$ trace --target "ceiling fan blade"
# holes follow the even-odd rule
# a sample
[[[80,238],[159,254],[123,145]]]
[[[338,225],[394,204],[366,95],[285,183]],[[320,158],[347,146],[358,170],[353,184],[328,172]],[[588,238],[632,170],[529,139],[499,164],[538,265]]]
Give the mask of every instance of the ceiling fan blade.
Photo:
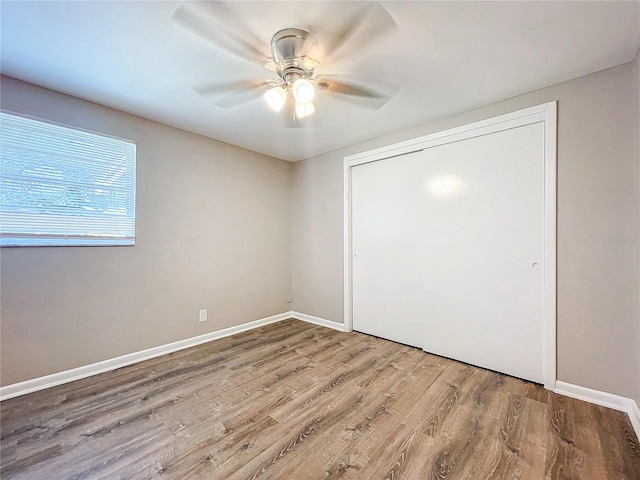
[[[208,1],[200,4],[200,8],[207,14],[212,17],[218,19],[219,23],[223,24],[229,32],[238,40],[254,48],[261,54],[260,47],[265,46],[264,39],[259,38],[249,26],[242,20],[241,16],[236,13],[229,7],[228,2],[218,1]]]
[[[182,5],[177,8],[172,17],[174,22],[202,39],[231,53],[239,57],[252,62],[262,63],[270,59],[257,48],[251,44],[242,36],[234,32],[232,24],[225,23],[226,16],[224,14],[219,18],[214,17],[211,12],[205,13],[186,5]],[[221,11],[229,10],[224,7]],[[218,4],[221,2],[214,2]]]
[[[349,15],[341,18],[336,26],[324,41],[324,48],[325,58],[330,59],[360,27],[364,21],[367,13],[372,4],[368,2],[363,2],[358,8]],[[331,18],[324,14],[322,18]],[[332,10],[336,7],[331,6]]]
[[[195,91],[207,99],[216,106],[225,109],[232,108],[244,104],[261,96],[270,88],[279,84],[275,81],[244,81],[218,85],[212,85],[200,87],[194,87]]]
[[[398,86],[387,82],[383,82],[379,80],[363,79],[358,77],[334,75],[323,75],[315,78],[314,82],[319,92],[328,92],[338,94],[339,97],[347,100],[351,100],[355,103],[369,109],[377,110],[383,107],[398,91]]]
[[[349,5],[356,5],[351,12],[339,20],[336,27],[327,32],[318,31],[318,36],[323,39],[324,54],[322,59],[324,64],[328,61],[335,61],[349,54],[349,52],[360,51],[368,47],[378,39],[397,30],[397,25],[393,18],[385,8],[377,2],[354,2]],[[328,7],[334,17],[335,4]],[[326,15],[322,18],[330,18]]]

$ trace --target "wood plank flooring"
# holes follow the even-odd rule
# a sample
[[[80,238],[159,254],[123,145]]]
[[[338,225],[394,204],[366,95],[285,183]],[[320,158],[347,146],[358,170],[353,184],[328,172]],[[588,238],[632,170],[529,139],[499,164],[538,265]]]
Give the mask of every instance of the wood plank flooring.
[[[538,385],[429,354],[413,348],[358,333],[343,333],[293,320],[289,320],[99,375],[1,403],[1,479],[228,479],[365,479],[468,480],[525,479],[640,480],[640,445],[625,414],[546,392]]]

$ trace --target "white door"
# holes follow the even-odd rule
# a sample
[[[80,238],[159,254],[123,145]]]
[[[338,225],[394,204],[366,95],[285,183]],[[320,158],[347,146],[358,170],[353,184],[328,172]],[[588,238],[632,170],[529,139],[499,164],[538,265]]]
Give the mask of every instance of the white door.
[[[353,329],[422,348],[429,352],[541,383],[543,376],[544,229],[544,123],[535,123],[437,146],[417,152],[353,167],[351,179],[352,271]]]

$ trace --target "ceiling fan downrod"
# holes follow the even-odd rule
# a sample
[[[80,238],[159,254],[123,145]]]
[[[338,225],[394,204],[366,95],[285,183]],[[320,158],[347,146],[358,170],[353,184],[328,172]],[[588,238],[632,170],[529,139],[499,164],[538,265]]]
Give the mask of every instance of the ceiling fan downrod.
[[[295,28],[286,28],[275,33],[271,41],[271,49],[273,60],[276,65],[276,70],[279,76],[288,83],[293,83],[298,78],[303,78],[307,79],[311,78],[314,69],[317,62],[309,56],[310,50],[318,44],[308,31]],[[287,80],[286,76],[291,76],[291,82]]]

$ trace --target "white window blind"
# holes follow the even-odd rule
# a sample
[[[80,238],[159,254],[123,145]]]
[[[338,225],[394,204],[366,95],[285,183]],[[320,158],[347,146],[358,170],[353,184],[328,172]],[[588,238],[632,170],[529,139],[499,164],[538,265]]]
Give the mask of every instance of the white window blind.
[[[0,150],[1,160],[0,183],[0,246],[114,245],[133,245],[135,241],[135,206],[136,146],[133,142],[79,130],[5,112],[0,112]]]

